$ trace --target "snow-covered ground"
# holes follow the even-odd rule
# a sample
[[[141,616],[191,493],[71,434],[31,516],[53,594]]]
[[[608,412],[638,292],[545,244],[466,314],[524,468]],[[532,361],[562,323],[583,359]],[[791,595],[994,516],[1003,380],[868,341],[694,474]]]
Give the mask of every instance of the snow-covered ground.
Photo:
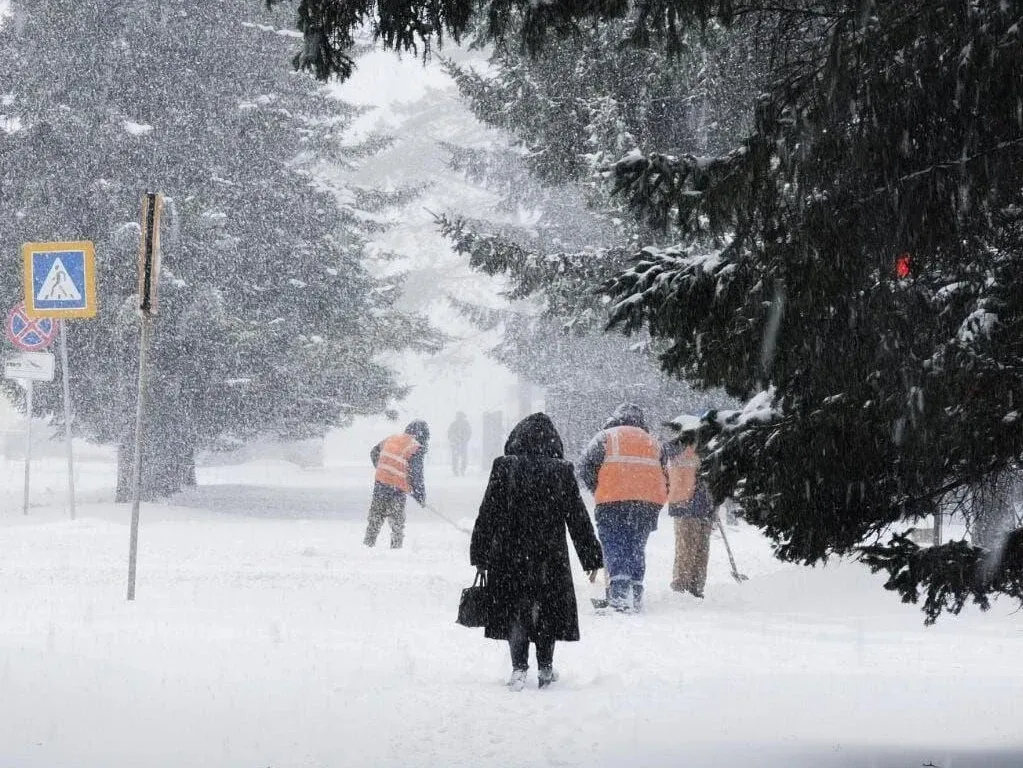
[[[399,552],[360,544],[369,480],[364,469],[338,467],[306,472],[281,462],[205,469],[199,487],[169,504],[143,506],[137,601],[125,602],[128,509],[109,500],[114,468],[99,461],[80,465],[83,503],[76,522],[66,520],[59,463],[39,468],[38,505],[22,517],[16,461],[2,472],[5,504],[0,512],[0,766],[240,766],[793,766],[1023,766],[1020,704],[1023,687],[1023,630],[1008,603],[924,628],[921,614],[879,589],[877,578],[852,564],[804,570],[774,562],[764,539],[746,527],[731,529],[730,538],[748,582],[732,583],[721,543],[715,540],[706,602],[680,598],[667,588],[672,546],[667,520],[650,542],[647,613],[632,617],[594,615],[588,604],[590,586],[578,577],[583,641],[558,646],[556,660],[563,679],[549,690],[511,694],[502,686],[510,667],[505,646],[453,623],[460,589],[471,581],[466,535],[411,505],[407,547]],[[478,504],[483,477],[453,479],[434,467],[431,496],[438,509],[468,525]]]

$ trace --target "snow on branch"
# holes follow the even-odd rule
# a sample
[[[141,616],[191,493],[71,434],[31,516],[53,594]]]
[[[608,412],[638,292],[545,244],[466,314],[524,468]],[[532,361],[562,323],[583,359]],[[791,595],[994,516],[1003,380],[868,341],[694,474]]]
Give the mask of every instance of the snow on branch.
[[[783,413],[782,406],[774,386],[769,387],[757,393],[746,402],[741,409],[726,411],[716,411],[711,415],[712,419],[722,431],[731,432],[741,431],[751,425],[756,424],[761,425],[770,423],[782,417]]]
[[[512,278],[513,286],[506,294],[512,299],[520,299],[542,292],[551,300],[556,300],[561,294],[570,294],[578,305],[581,296],[590,296],[597,301],[594,288],[619,270],[626,261],[629,252],[622,249],[591,249],[575,252],[538,253],[499,233],[487,233],[478,231],[475,224],[462,218],[451,219],[445,216],[435,216],[442,234],[452,240],[456,252],[469,256],[470,266],[491,275],[507,274]]]
[[[728,248],[708,249],[701,245],[678,245],[665,249],[646,247],[634,256],[632,266],[607,281],[601,291],[612,298],[609,326],[623,326],[627,331],[638,328],[650,321],[652,331],[657,335],[656,318],[665,310],[673,306],[681,310],[705,308],[706,303],[721,295],[736,274],[736,264],[727,258]]]
[[[905,603],[917,603],[924,594],[925,624],[933,624],[944,610],[956,616],[969,600],[985,611],[990,607],[988,594],[994,591],[1023,601],[1023,529],[1018,529],[1007,536],[1000,552],[991,552],[963,541],[953,541],[940,546],[921,548],[905,535],[896,535],[886,544],[861,547],[859,557],[873,572],[886,571],[889,577],[884,588],[898,593]]]

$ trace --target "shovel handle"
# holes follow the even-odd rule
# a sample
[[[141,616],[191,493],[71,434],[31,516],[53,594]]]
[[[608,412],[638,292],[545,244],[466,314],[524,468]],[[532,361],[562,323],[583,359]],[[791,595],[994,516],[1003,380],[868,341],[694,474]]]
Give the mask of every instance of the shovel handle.
[[[722,523],[719,515],[715,511],[715,518],[724,543],[732,570],[732,575],[738,583],[748,579],[748,577],[738,571],[735,560]]]

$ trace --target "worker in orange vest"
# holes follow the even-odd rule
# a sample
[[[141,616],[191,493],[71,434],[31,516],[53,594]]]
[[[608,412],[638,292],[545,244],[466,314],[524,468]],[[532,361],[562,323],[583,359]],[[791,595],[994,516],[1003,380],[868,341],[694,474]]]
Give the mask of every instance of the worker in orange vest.
[[[699,598],[703,598],[709,557],[709,549],[715,508],[707,485],[699,476],[701,460],[698,452],[701,423],[699,417],[683,414],[664,424],[673,434],[663,449],[669,477],[668,514],[674,519],[675,554],[671,587],[678,592],[688,592]]]
[[[391,530],[391,548],[398,549],[403,545],[406,516],[406,501],[409,494],[421,505],[425,505],[426,497],[424,473],[424,460],[428,447],[430,432],[427,423],[421,420],[415,420],[408,424],[404,432],[387,437],[371,450],[371,461],[376,469],[373,496],[368,516],[368,522],[364,540],[366,546],[373,547],[385,520],[389,522]]]
[[[618,408],[585,449],[578,463],[578,479],[593,493],[596,504],[595,518],[609,580],[608,603],[617,612],[639,611],[642,607],[643,587],[646,566],[645,549],[648,538],[656,528],[659,513],[667,498],[667,483],[659,442],[647,431],[643,411],[635,404],[625,403]]]

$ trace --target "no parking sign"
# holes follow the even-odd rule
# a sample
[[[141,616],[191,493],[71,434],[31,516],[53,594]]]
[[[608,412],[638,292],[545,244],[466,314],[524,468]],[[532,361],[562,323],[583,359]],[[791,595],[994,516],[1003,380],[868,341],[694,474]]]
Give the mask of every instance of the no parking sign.
[[[21,303],[10,309],[5,326],[5,332],[9,341],[19,349],[25,351],[37,351],[48,348],[52,344],[60,330],[60,321],[50,318],[31,318],[27,315],[25,304]]]

